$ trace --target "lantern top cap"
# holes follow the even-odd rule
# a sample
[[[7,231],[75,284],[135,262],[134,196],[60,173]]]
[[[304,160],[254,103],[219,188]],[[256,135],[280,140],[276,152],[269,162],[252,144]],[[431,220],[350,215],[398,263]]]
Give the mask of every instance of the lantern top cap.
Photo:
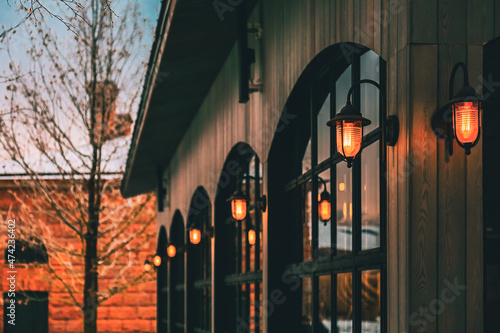
[[[230,202],[234,200],[246,200],[248,199],[246,195],[238,188],[238,189],[225,201]]]
[[[324,201],[325,200],[329,201],[330,200],[330,196],[329,192],[325,189],[321,194],[320,197],[320,201]]]
[[[329,126],[335,126],[337,122],[346,120],[351,121],[361,121],[362,125],[363,126],[367,126],[371,124],[371,121],[368,119],[363,117],[359,111],[349,102],[340,110],[340,112],[336,114],[336,116],[327,122],[328,127]]]

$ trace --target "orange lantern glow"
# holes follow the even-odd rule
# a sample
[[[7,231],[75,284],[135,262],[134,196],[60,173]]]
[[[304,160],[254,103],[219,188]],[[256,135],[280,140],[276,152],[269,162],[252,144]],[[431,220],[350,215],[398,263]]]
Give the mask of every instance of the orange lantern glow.
[[[238,190],[227,200],[231,202],[231,210],[233,218],[238,221],[241,221],[245,219],[247,212],[247,197],[240,191],[242,190]]]
[[[318,206],[318,215],[321,221],[326,223],[326,222],[330,220],[331,216],[331,210],[330,195],[326,190],[324,191],[323,191],[319,199]]]
[[[362,130],[361,121],[345,121],[339,121],[336,126],[337,146],[337,150],[346,158],[353,158],[357,155],[361,148],[362,134]]]
[[[256,241],[256,233],[253,227],[248,230],[248,241],[249,245],[255,245]]]
[[[336,132],[337,150],[342,157],[348,163],[348,167],[352,167],[352,162],[360,151],[361,149],[363,134],[363,127],[371,124],[371,121],[363,117],[349,101],[347,103],[336,116],[336,117],[327,122],[327,126],[335,126]]]
[[[151,262],[147,259],[146,258],[144,265],[144,270],[147,272],[151,271],[152,267]]]
[[[171,258],[175,257],[176,253],[176,247],[172,244],[167,247],[167,255]]]
[[[190,242],[195,245],[200,243],[201,239],[201,232],[199,229],[193,228],[194,229],[190,229],[189,232]]]
[[[157,254],[157,255],[154,256],[153,262],[154,266],[158,267],[160,266],[162,261],[161,256]]]
[[[480,103],[476,102],[463,102],[459,103],[453,103],[453,129],[455,136],[457,140],[462,146],[465,144],[473,144],[477,140],[479,135],[480,121]]]

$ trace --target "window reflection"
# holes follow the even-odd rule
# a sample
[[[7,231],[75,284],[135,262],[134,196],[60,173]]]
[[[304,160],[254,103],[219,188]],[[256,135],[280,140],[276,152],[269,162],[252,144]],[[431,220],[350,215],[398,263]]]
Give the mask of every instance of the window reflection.
[[[330,95],[328,95],[324,102],[320,111],[317,117],[317,125],[318,159],[318,164],[330,157],[330,127],[326,126],[326,123],[331,119],[330,106]]]
[[[362,286],[362,332],[369,333],[379,333],[381,328],[380,323],[380,269],[375,270],[363,271],[361,276]]]
[[[320,289],[319,298],[319,321],[318,325],[319,329],[319,332],[331,332],[332,323],[332,319],[331,312],[332,314],[331,283],[331,275],[319,276],[319,291]]]
[[[365,135],[379,126],[379,109],[380,105],[379,98],[380,97],[378,89],[374,86],[370,84],[362,84],[360,87],[360,105],[362,115],[372,121],[370,125],[364,128],[364,133]],[[360,56],[360,77],[363,79],[370,79],[380,83],[380,68],[379,57],[374,51],[369,51]]]
[[[312,248],[311,250],[312,242],[312,202],[311,185],[311,181],[304,183],[303,188],[304,193],[303,197],[304,199],[302,232],[303,246],[303,261],[308,261],[312,259]]]
[[[352,252],[352,169],[347,167],[347,163],[340,163],[336,165],[337,171],[337,183],[336,187],[337,197],[336,211],[337,217],[337,255],[343,255]]]
[[[362,153],[361,165],[361,170],[362,188],[361,192],[362,224],[362,234],[361,241],[363,250],[375,248],[380,246],[380,184],[379,180],[380,176],[379,163],[379,145],[375,143],[364,149]]]
[[[335,113],[340,112],[341,108],[346,105],[346,100],[348,92],[351,86],[352,74],[350,65],[340,76],[337,80],[335,85],[336,97],[336,108]]]
[[[318,239],[319,255],[320,259],[329,259],[331,254],[331,219],[325,223],[318,218]],[[331,194],[330,170],[327,170],[323,172],[318,176],[324,181],[324,183],[326,186],[326,191]],[[320,199],[321,194],[325,189],[322,182],[318,180],[318,202]]]
[[[341,274],[337,274],[337,331],[340,333],[349,333],[353,332],[353,313],[352,290],[352,273],[343,273]]]
[[[312,332],[312,277],[307,277],[302,279],[302,285],[302,327],[301,332],[307,333]]]

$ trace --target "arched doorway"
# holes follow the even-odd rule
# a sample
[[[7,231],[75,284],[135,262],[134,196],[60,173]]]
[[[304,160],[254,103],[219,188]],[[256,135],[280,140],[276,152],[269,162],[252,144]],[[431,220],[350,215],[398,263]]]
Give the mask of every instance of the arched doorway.
[[[325,124],[345,105],[348,89],[360,79],[372,79],[381,85],[385,96],[386,76],[385,62],[374,52],[360,45],[344,43],[328,47],[314,58],[297,82],[285,106],[288,119],[293,119],[287,124],[279,124],[269,154],[269,189],[268,240],[269,290],[282,290],[281,299],[287,301],[269,307],[273,311],[268,320],[268,331],[305,332],[363,331],[361,330],[386,332],[385,282],[386,262],[385,229],[386,217],[386,182],[385,178],[386,152],[380,119],[386,117],[377,88],[364,84],[354,90],[353,102],[372,123],[364,129],[363,150],[350,169],[337,153],[335,130]],[[319,220],[318,201],[323,191],[330,193],[331,217],[325,221]]]
[[[169,245],[175,246],[176,250],[175,256],[170,259],[169,273],[170,278],[170,333],[185,333],[185,286],[185,231],[183,218],[180,212],[176,211],[174,214],[170,230]]]
[[[211,332],[212,301],[211,292],[211,286],[212,262],[211,257],[212,253],[211,248],[211,232],[212,228],[211,221],[211,212],[210,199],[207,192],[203,187],[199,187],[195,191],[192,197],[189,211],[187,219],[188,240],[190,229],[195,229],[200,231],[201,237],[198,244],[194,244],[189,241],[187,243],[187,290],[188,294],[187,301],[188,316],[187,320],[188,326],[188,332]]]
[[[157,269],[157,333],[166,333],[168,330],[168,278],[167,257],[166,253],[167,241],[167,235],[165,227],[161,225],[159,232],[158,240],[157,245],[157,249],[156,253],[160,256],[162,260],[161,265]]]
[[[246,332],[255,333],[262,332],[262,230],[261,226],[262,218],[262,207],[259,203],[262,191],[262,166],[259,158],[252,148],[246,143],[239,143],[232,149],[227,158],[220,176],[215,201],[215,264],[215,332]],[[228,199],[238,188],[248,197],[246,216],[243,221],[236,221],[232,216],[230,203]],[[248,235],[251,229],[255,232],[255,243],[248,241]]]

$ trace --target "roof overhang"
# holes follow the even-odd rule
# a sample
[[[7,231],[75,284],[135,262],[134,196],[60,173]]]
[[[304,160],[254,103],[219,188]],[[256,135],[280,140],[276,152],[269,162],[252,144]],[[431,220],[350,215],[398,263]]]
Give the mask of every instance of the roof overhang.
[[[213,7],[219,2],[203,0],[163,0],[155,38],[149,62],[140,104],[121,188],[122,196],[129,197],[153,191],[157,188],[159,174],[167,166],[230,52],[236,40],[236,8],[228,9],[220,16],[222,9]],[[242,1],[239,6],[246,5],[249,13],[256,1]]]

